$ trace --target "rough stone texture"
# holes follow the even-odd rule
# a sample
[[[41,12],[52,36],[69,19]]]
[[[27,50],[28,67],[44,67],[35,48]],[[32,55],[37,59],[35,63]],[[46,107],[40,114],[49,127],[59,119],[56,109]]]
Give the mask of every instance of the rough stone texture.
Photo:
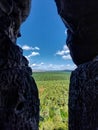
[[[79,66],[76,70],[72,72],[70,84],[69,95],[69,130],[98,130],[98,59],[97,59],[94,61],[88,62]]]
[[[77,68],[74,72],[73,70],[70,81],[69,98],[69,130],[98,130],[98,57],[96,57],[98,54],[98,5],[98,1],[96,0],[75,0],[77,1],[71,0],[55,0],[57,6],[58,12],[68,30],[67,31],[67,41],[66,41],[68,48],[69,46],[71,56],[74,62],[77,66]]]
[[[77,1],[69,0],[55,0],[58,8],[58,12],[60,15],[65,25],[68,29],[67,34],[68,35],[67,40],[66,42],[70,50],[71,55],[74,62],[77,65],[84,63],[91,60],[97,55],[98,55],[98,22],[97,24],[98,18],[98,1],[96,0],[75,0]]]
[[[19,29],[21,24],[26,18],[29,14],[30,6],[30,0],[26,0],[22,1],[18,0],[1,0],[0,3],[0,130],[38,130],[39,118],[39,103],[38,90],[35,82],[33,78],[32,77],[32,71],[30,67],[28,66],[28,62],[26,58],[23,56],[23,52],[21,48],[16,45],[16,42],[17,38],[20,34]]]

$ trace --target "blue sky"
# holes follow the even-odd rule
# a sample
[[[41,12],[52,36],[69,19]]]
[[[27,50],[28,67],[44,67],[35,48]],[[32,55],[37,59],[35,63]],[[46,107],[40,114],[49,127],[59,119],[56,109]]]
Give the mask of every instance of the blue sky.
[[[74,69],[75,67],[75,65],[73,63],[69,54],[69,51],[66,45],[66,29],[57,12],[57,9],[54,0],[32,0],[32,2],[31,11],[29,16],[26,21],[25,21],[21,27],[21,34],[22,34],[21,38],[18,38],[17,42],[22,48],[24,52],[24,54],[29,61],[29,65],[31,66],[33,70],[57,70]]]

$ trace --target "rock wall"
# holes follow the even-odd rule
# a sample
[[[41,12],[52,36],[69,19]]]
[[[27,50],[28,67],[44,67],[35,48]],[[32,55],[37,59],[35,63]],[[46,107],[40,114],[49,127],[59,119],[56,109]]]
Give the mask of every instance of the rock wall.
[[[94,60],[80,65],[76,70],[72,72],[70,83],[69,96],[69,130],[97,130],[98,128],[98,94],[98,58],[97,56]]]
[[[30,67],[28,66],[28,62],[26,58],[23,55],[23,50],[18,46],[16,44],[17,37],[21,36],[20,35],[20,31],[19,30],[21,25],[25,20],[29,14],[31,2],[30,0],[26,0],[22,1],[18,0],[1,0],[0,3],[0,130],[38,130],[39,118],[39,101],[38,90],[35,82],[33,78],[32,77],[32,71]]]
[[[67,38],[66,42],[68,47],[69,47],[70,53],[74,63],[77,65],[77,69],[73,71],[71,77],[70,81],[69,96],[69,130],[97,130],[98,128],[98,100],[98,91],[97,93],[98,85],[98,56],[97,58],[98,52],[98,7],[98,1],[96,0],[80,0],[76,1],[70,0],[55,0],[57,6],[58,12],[62,19],[62,20],[67,28]]]

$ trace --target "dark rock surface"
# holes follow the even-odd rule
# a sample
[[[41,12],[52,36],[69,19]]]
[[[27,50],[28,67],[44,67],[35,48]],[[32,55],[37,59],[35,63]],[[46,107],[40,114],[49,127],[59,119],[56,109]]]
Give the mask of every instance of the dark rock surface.
[[[91,61],[81,65],[74,71],[72,73],[70,82],[69,97],[69,130],[97,130],[98,128],[98,59],[97,57],[95,61]]]
[[[98,54],[98,7],[98,1],[96,0],[75,0],[77,1],[69,0],[55,0],[58,8],[58,12],[60,15],[65,25],[68,29],[68,34],[67,41],[66,41],[68,46],[70,50],[71,55],[74,62],[74,63],[78,65],[91,60]]]
[[[32,77],[32,71],[30,67],[28,66],[28,62],[26,58],[23,55],[23,50],[19,47],[16,44],[17,36],[18,38],[20,31],[19,33],[20,26],[29,14],[30,6],[30,0],[18,1],[20,0],[1,0],[0,3],[0,130],[38,130],[39,118],[39,101],[38,90],[35,82],[33,78]]]
[[[98,7],[98,1],[96,0],[75,0],[77,1],[71,0],[55,0],[57,6],[58,12],[68,30],[67,31],[67,40],[66,42],[70,50],[70,53],[74,62],[77,66],[77,68],[74,72],[73,70],[70,81],[69,98],[69,130],[98,130],[98,56],[97,58],[98,52]]]

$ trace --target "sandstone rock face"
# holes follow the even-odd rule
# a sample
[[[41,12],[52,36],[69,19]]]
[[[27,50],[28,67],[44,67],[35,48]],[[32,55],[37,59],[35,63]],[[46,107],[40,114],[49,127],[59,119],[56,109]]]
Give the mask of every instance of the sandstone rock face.
[[[30,6],[30,0],[18,1],[20,0],[1,0],[0,3],[0,130],[38,130],[39,116],[39,101],[38,90],[35,82],[33,78],[32,77],[32,71],[30,67],[28,66],[28,62],[26,58],[23,55],[23,50],[19,47],[16,44],[17,37],[19,36],[19,32],[20,26],[25,19],[26,19],[29,14]]]
[[[98,77],[98,57],[96,57],[98,54],[98,10],[97,5],[98,7],[98,1],[96,0],[75,0],[77,1],[69,0],[55,0],[57,6],[58,12],[60,15],[64,23],[68,30],[67,31],[67,40],[66,42],[70,50],[70,53],[74,62],[77,66],[77,68],[74,72],[73,70],[70,81],[69,98],[69,130],[97,130],[98,128]]]

